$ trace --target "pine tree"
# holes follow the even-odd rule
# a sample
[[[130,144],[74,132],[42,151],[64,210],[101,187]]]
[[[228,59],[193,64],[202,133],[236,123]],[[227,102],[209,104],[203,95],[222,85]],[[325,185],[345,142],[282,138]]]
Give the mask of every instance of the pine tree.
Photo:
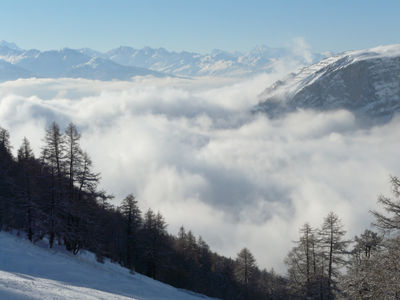
[[[260,272],[255,264],[254,258],[246,248],[239,253],[237,261],[223,257],[211,251],[206,242],[200,237],[196,239],[191,230],[187,231],[182,227],[177,238],[169,235],[166,230],[167,225],[162,215],[149,210],[144,215],[141,226],[140,212],[134,195],[128,195],[118,209],[106,202],[110,197],[106,192],[97,190],[99,175],[93,172],[90,157],[79,148],[80,134],[74,125],[70,124],[63,135],[55,122],[47,128],[40,159],[36,159],[27,139],[24,139],[16,159],[12,156],[8,131],[0,128],[0,228],[26,233],[29,239],[34,242],[47,237],[51,248],[57,242],[76,254],[81,248],[94,252],[100,262],[106,257],[122,265],[132,267],[154,278],[215,297],[227,299],[268,299],[269,293],[268,285],[272,280],[267,271]],[[274,294],[283,299],[287,299],[284,289],[286,281],[280,277],[273,275]],[[128,258],[127,253],[133,255]]]
[[[17,160],[18,164],[19,176],[18,175],[20,189],[19,196],[19,201],[21,213],[22,227],[26,232],[29,240],[33,242],[34,231],[36,231],[36,221],[39,217],[39,211],[35,197],[37,194],[36,188],[37,182],[36,165],[36,161],[28,139],[24,137],[21,147],[18,150]]]
[[[289,253],[285,261],[288,266],[289,279],[292,285],[292,287],[295,293],[309,298],[315,296],[318,292],[318,281],[321,277],[318,273],[319,269],[318,250],[318,241],[315,232],[307,222],[300,230],[300,237],[298,241],[296,241],[296,245]]]
[[[376,220],[374,224],[376,227],[385,232],[391,232],[400,230],[400,179],[395,176],[391,176],[390,180],[392,187],[392,191],[394,198],[386,197],[382,195],[378,197],[378,203],[383,206],[384,209],[388,215],[386,215],[375,210],[371,212]]]
[[[66,129],[64,134],[65,148],[65,153],[66,175],[68,178],[68,186],[70,202],[72,202],[74,197],[74,186],[76,181],[78,181],[78,174],[81,166],[83,153],[80,147],[79,142],[81,136],[76,127],[73,123],[70,123]]]
[[[12,221],[11,219],[11,210],[13,209],[11,201],[15,196],[14,189],[15,183],[12,176],[12,173],[14,161],[11,151],[10,140],[9,142],[10,136],[8,130],[0,127],[0,229],[5,225],[10,225]]]
[[[61,223],[62,219],[62,215],[64,215],[63,207],[64,185],[65,166],[64,162],[65,152],[65,141],[58,125],[54,122],[46,129],[45,140],[45,145],[42,150],[42,160],[45,167],[44,176],[46,176],[49,183],[49,189],[48,202],[44,204],[44,210],[47,216],[47,224],[49,239],[49,247],[52,248],[54,243],[55,237],[60,234],[63,228]]]
[[[137,246],[138,232],[140,228],[142,221],[141,216],[141,212],[138,206],[138,203],[133,194],[129,194],[122,202],[119,208],[121,213],[124,218],[126,229],[126,264],[128,268],[132,270],[134,269],[135,261],[137,258]]]
[[[8,130],[1,127],[0,128],[0,151],[3,151],[9,153],[11,156],[11,154],[10,135]]]
[[[164,219],[160,213],[155,214],[150,208],[144,216],[142,232],[143,240],[144,251],[144,255],[146,267],[146,274],[154,279],[157,278],[157,274],[160,267],[165,263],[164,258],[166,257],[165,248],[163,249],[164,245],[165,246],[167,234],[166,229],[167,226]]]
[[[82,151],[79,143],[81,136],[76,126],[71,122],[67,127],[64,134],[65,148],[65,154],[66,176],[68,181],[67,192],[67,200],[65,204],[67,216],[67,224],[64,236],[64,241],[67,249],[75,253],[77,253],[83,242],[83,238],[88,216],[81,213],[86,211],[82,209],[85,204],[82,198],[84,192],[83,188],[88,186],[89,179],[91,185],[89,189],[91,194],[95,191],[98,183],[98,175],[91,173],[91,161],[87,154]]]
[[[245,298],[248,299],[249,295],[249,289],[255,274],[257,268],[255,259],[251,252],[246,248],[244,248],[238,253],[235,265],[234,273],[237,281],[243,285],[245,289]]]
[[[113,198],[113,196],[107,195],[103,192],[96,192],[97,186],[100,180],[100,174],[96,173],[93,173],[92,168],[92,161],[87,153],[83,151],[83,154],[79,170],[77,175],[78,191],[78,201],[80,201],[84,193],[89,193],[96,194],[96,196],[106,200]]]
[[[334,299],[334,290],[337,290],[337,281],[340,277],[340,270],[346,263],[344,256],[347,252],[347,247],[350,241],[344,240],[345,233],[346,233],[338,216],[331,211],[324,220],[322,227],[319,234],[320,243],[322,250],[322,254],[325,261],[324,265],[328,268],[324,269],[327,279],[327,287],[328,299]]]

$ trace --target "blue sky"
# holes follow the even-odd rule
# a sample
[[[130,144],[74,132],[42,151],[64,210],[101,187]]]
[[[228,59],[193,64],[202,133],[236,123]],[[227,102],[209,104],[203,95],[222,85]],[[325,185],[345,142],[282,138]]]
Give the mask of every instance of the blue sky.
[[[379,45],[400,43],[400,16],[400,1],[337,0],[271,1],[263,0],[231,1],[219,0],[157,0],[129,1],[59,0],[33,1],[5,0],[0,3],[0,39],[17,43],[21,48],[56,49],[66,47],[76,48],[87,47],[103,51],[124,45],[140,48],[144,46],[161,47],[177,51],[184,50],[200,52],[207,52],[215,48],[233,51],[246,51],[257,45],[263,44],[273,47],[286,46],[293,38],[303,37],[316,53],[330,50],[335,52],[353,49],[367,48]]]

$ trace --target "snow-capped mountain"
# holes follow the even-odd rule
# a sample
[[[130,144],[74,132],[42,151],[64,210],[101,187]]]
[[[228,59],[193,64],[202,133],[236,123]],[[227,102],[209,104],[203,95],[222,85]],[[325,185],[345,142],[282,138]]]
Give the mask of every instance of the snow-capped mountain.
[[[41,51],[33,49],[29,50],[23,50],[13,43],[0,41],[0,61],[4,61],[23,69],[32,76],[41,77],[68,77],[105,80],[117,79],[124,80],[129,79],[134,76],[143,75],[164,76],[168,75],[189,77],[200,76],[246,76],[271,71],[275,62],[280,59],[286,59],[295,60],[298,64],[308,65],[325,57],[319,54],[314,54],[309,57],[297,54],[291,48],[272,48],[265,46],[258,46],[246,53],[232,53],[217,49],[207,54],[183,51],[179,52],[169,51],[163,48],[155,49],[148,47],[137,49],[129,47],[119,47],[104,53],[89,48],[85,48],[76,50],[67,48],[59,50]],[[2,73],[0,77],[4,80],[13,80],[15,76],[7,77],[7,73]]]
[[[12,43],[2,40],[0,42],[0,49],[4,47],[5,48],[6,48],[17,51],[21,50],[23,50],[19,48],[15,43]]]
[[[354,113],[357,118],[364,119],[371,118],[375,120],[385,121],[391,118],[395,112],[400,112],[400,45],[389,45],[363,50],[347,52],[327,58],[314,65],[304,68],[297,73],[289,75],[286,79],[277,82],[265,90],[260,97],[260,103],[255,110],[266,112],[271,116],[275,116],[300,109],[311,109],[320,111],[327,110],[346,109]]]
[[[33,77],[33,74],[27,70],[20,67],[14,65],[6,61],[0,60],[0,82],[2,81],[11,80],[15,80],[21,78],[28,78]]]
[[[122,80],[128,80],[135,76],[153,75],[158,77],[167,75],[158,72],[139,67],[121,65],[106,58],[97,57],[95,51],[92,51],[90,56],[81,51],[67,48],[59,50],[41,51],[33,49],[29,50],[22,50],[13,44],[2,42],[0,44],[0,81],[11,80],[19,78],[35,77],[54,78],[64,77],[94,79],[97,80],[111,80],[115,79]]]
[[[129,47],[120,47],[109,51],[102,55],[122,65],[138,66],[161,72],[172,74],[179,76],[210,76],[215,75],[222,76],[238,76],[249,75],[262,72],[268,72],[271,68],[273,62],[280,58],[289,57],[296,59],[303,64],[309,64],[309,61],[305,61],[304,57],[294,54],[290,49],[282,48],[272,48],[265,46],[259,46],[246,53],[232,53],[217,49],[208,54],[202,54],[191,52],[171,52],[163,48],[155,49],[147,47],[140,49],[136,49]],[[312,62],[316,62],[324,57],[315,53],[312,57]]]

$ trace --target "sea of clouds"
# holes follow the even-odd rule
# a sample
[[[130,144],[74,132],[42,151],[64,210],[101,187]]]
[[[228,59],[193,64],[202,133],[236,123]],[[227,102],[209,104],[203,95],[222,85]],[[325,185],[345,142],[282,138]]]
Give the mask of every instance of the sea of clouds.
[[[297,66],[292,61],[276,63],[276,72],[244,79],[214,78],[207,77],[194,79],[139,77],[129,81],[104,82],[78,79],[23,79],[0,83],[0,126],[9,129],[14,150],[18,148],[24,136],[28,137],[37,156],[43,144],[44,130],[53,119],[63,127],[71,121],[77,125],[82,133],[81,146],[90,154],[96,170],[102,173],[101,187],[116,196],[112,203],[116,205],[130,192],[136,196],[143,211],[150,207],[164,214],[170,233],[176,233],[182,224],[204,238],[216,252],[233,257],[245,246],[253,252],[260,266],[284,272],[284,258],[298,236],[298,228],[307,221],[313,226],[319,226],[328,211],[334,211],[341,217],[350,237],[361,232],[370,225],[372,218],[368,211],[376,208],[376,200],[379,193],[390,193],[389,174],[400,175],[400,163],[398,152],[400,148],[399,119],[395,118],[388,124],[362,129],[349,111],[320,112],[300,111],[272,121],[265,114],[254,114],[250,111],[259,101],[258,95],[269,85]]]

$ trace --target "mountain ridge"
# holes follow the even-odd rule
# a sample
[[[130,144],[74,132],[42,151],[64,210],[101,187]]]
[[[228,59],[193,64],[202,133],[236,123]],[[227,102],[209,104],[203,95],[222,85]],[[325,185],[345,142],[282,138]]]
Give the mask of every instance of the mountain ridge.
[[[277,60],[289,57],[304,65],[317,61],[325,56],[318,54],[313,54],[311,60],[295,53],[289,48],[273,48],[261,45],[245,53],[224,51],[219,49],[214,49],[209,53],[203,54],[185,51],[177,52],[168,50],[164,48],[155,48],[145,47],[141,49],[137,49],[127,46],[121,46],[103,53],[89,48],[73,49],[69,48],[42,51],[34,49],[24,50],[13,43],[0,41],[0,59],[24,69],[38,77],[61,77],[66,75],[76,77],[82,76],[87,79],[97,79],[106,80],[117,79],[124,80],[129,79],[127,73],[132,76],[141,75],[190,77],[203,76],[246,76],[266,72],[270,72],[273,64]],[[121,69],[121,75],[116,72],[109,78],[102,73],[92,69],[90,73],[82,71],[82,74],[75,74],[72,70],[76,70],[78,65],[88,62],[92,59],[97,59],[106,71],[106,65],[112,66],[115,71],[118,65]],[[127,69],[127,67],[134,68],[140,69]],[[66,65],[69,71],[65,70]],[[72,56],[77,60],[73,60]]]
[[[25,50],[18,48],[12,49],[7,46],[7,41],[0,43],[0,61],[4,67],[0,69],[0,79],[1,81],[32,77],[45,78],[60,78],[64,77],[75,78],[81,78],[97,80],[129,80],[135,76],[145,76],[149,75],[157,77],[164,77],[169,75],[163,73],[133,66],[124,66],[105,58],[90,56],[77,50],[69,48],[63,48],[59,50],[54,50],[40,51],[35,49]],[[13,76],[6,76],[11,73]]]
[[[400,111],[400,44],[398,45],[380,46],[364,50],[348,51],[332,56],[292,74],[268,87],[259,95],[260,101],[254,110],[267,113],[270,117],[277,117],[301,109],[311,109],[319,111],[346,109],[352,112],[358,119],[366,119],[370,118],[383,122],[391,119],[395,112]]]
[[[278,59],[290,56],[305,64],[309,63],[302,57],[291,52],[290,48],[272,48],[264,45],[260,45],[245,53],[237,52],[230,52],[218,49],[214,49],[210,53],[202,54],[194,52],[182,51],[181,52],[169,51],[164,48],[160,48],[156,49],[148,47],[137,49],[127,46],[123,46],[110,50],[104,54],[109,58],[121,64],[142,66],[154,70],[165,72],[179,76],[196,76],[227,75],[240,76],[253,74],[270,71],[271,64]],[[317,61],[324,57],[322,54],[313,54],[313,62]]]

